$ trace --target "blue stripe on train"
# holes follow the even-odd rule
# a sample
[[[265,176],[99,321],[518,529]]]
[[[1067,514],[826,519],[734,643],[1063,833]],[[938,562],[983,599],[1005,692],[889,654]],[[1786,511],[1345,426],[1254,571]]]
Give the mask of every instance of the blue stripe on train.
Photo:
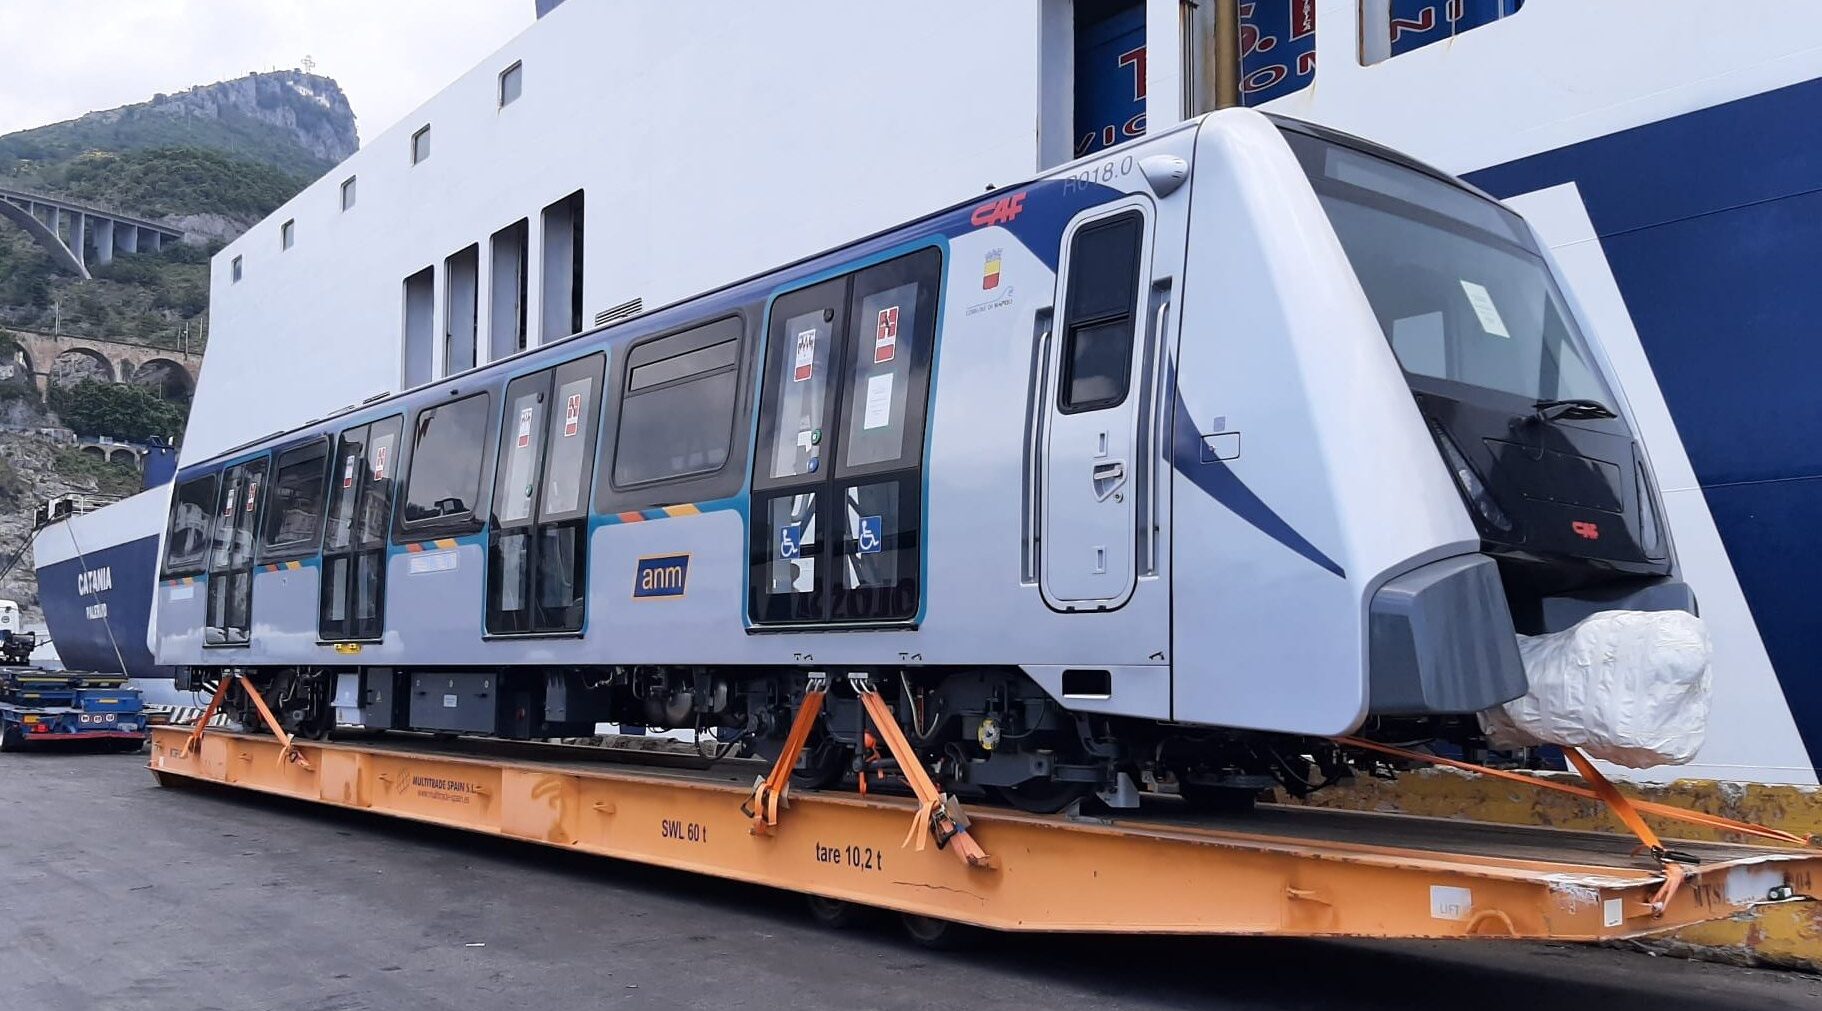
[[[1822,401],[1817,391],[1822,369],[1822,287],[1815,282],[1815,264],[1822,251],[1822,122],[1813,113],[1822,101],[1822,80],[1813,80],[1471,173],[1467,179],[1502,198],[1573,181],[1580,191],[1675,422],[1813,765],[1822,753],[1822,679],[1813,675],[1822,651],[1822,613],[1811,591],[1822,565]]]

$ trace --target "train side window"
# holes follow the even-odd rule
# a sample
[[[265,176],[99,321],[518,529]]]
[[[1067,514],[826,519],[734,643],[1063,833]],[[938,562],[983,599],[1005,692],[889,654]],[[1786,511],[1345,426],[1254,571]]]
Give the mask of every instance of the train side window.
[[[738,317],[731,317],[644,343],[629,353],[617,432],[613,484],[622,488],[719,471],[729,457],[736,408],[742,324]]]
[[[166,576],[193,575],[202,571],[210,539],[210,525],[216,501],[218,476],[213,474],[185,482],[176,490],[167,534],[164,572]]]
[[[313,553],[318,547],[326,497],[325,470],[329,454],[327,441],[319,440],[308,445],[292,449],[279,455],[263,526],[261,557]]]
[[[1065,414],[1106,408],[1120,404],[1128,394],[1136,319],[1143,224],[1142,214],[1134,210],[1084,227],[1075,234],[1069,253],[1059,408]]]
[[[491,397],[483,392],[455,402],[424,409],[417,415],[402,522],[406,530],[472,526],[480,490]]]

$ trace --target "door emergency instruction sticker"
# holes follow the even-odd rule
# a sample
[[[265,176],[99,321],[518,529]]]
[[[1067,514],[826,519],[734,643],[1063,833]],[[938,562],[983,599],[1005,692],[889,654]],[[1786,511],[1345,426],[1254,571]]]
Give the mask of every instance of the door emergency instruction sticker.
[[[817,331],[813,328],[799,332],[796,338],[793,378],[793,382],[803,382],[812,378],[816,347]]]
[[[867,383],[863,423],[863,430],[873,430],[887,427],[890,423],[893,385],[893,373],[889,372],[870,376]]]
[[[1459,282],[1483,329],[1488,334],[1510,339],[1511,335],[1504,323],[1489,291],[1485,286],[1464,279]]]
[[[341,487],[345,490],[353,487],[356,468],[356,460],[355,456],[351,455],[346,459]]]
[[[523,449],[529,447],[531,442],[531,430],[534,411],[530,406],[522,409],[519,415],[516,439],[516,448]]]
[[[895,305],[879,310],[877,314],[876,341],[874,352],[874,364],[880,364],[892,361],[895,355],[896,342],[899,320],[900,306]]]
[[[563,437],[568,438],[578,434],[582,407],[582,397],[580,393],[568,395],[565,405]]]
[[[389,446],[383,445],[376,448],[372,466],[372,477],[376,481],[385,479],[388,464]],[[348,486],[350,479],[345,477],[344,487]],[[352,472],[352,458],[350,464],[350,475]]]

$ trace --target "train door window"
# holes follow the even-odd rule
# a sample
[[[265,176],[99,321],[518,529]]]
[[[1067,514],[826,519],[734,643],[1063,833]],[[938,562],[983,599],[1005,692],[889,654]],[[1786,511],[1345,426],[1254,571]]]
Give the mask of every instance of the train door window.
[[[326,494],[325,471],[329,455],[328,442],[321,440],[279,454],[263,525],[260,553],[261,559],[286,558],[315,553],[320,539]]]
[[[185,482],[179,485],[173,498],[173,506],[167,534],[164,573],[166,577],[193,575],[205,570],[209,545],[210,523],[216,507],[218,476],[214,474]]]
[[[754,475],[751,616],[755,622],[896,622],[914,619],[918,608],[923,436],[941,271],[941,254],[930,248],[777,299],[774,303],[759,432],[764,469]]]
[[[402,420],[397,416],[341,433],[331,460],[319,606],[319,637],[325,641],[374,641],[383,636],[386,535],[390,522]]]
[[[1130,382],[1143,217],[1135,211],[1086,226],[1077,232],[1070,251],[1071,266],[1066,306],[1059,402],[1063,413],[1096,410],[1118,405],[1126,398]]]
[[[494,635],[580,632],[585,610],[588,481],[592,470],[604,357],[598,354],[515,380],[506,388],[506,416],[500,430],[492,517],[489,526],[487,632]]]
[[[228,468],[219,489],[213,539],[209,553],[205,645],[238,646],[250,642],[252,579],[258,512],[264,490],[267,462],[264,457]]]

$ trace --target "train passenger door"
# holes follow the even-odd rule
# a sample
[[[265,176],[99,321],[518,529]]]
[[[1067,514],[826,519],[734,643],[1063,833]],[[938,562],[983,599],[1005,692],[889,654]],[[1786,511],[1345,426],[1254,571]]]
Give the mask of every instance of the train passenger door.
[[[1065,610],[1100,610],[1123,605],[1135,586],[1137,529],[1133,480],[1137,464],[1139,398],[1133,389],[1142,374],[1143,341],[1139,339],[1147,228],[1145,212],[1131,205],[1111,212],[1099,211],[1072,226],[1062,267],[1062,310],[1051,368],[1047,443],[1043,452],[1041,589],[1049,604]]]
[[[242,646],[250,643],[252,576],[258,510],[268,459],[260,458],[228,468],[220,489],[217,515],[208,568],[205,644],[215,646]]]
[[[319,638],[327,642],[377,641],[383,637],[386,548],[390,526],[402,419],[397,416],[342,432],[333,465],[324,547],[319,609]]]
[[[921,600],[921,552],[925,420],[942,268],[941,252],[931,247],[778,297],[771,308],[751,505],[749,616],[755,625],[903,623],[917,619]]]
[[[501,427],[489,543],[486,620],[489,635],[576,633],[582,631],[586,609],[588,491],[593,468],[604,355],[596,354],[511,381],[507,389],[505,422]]]

